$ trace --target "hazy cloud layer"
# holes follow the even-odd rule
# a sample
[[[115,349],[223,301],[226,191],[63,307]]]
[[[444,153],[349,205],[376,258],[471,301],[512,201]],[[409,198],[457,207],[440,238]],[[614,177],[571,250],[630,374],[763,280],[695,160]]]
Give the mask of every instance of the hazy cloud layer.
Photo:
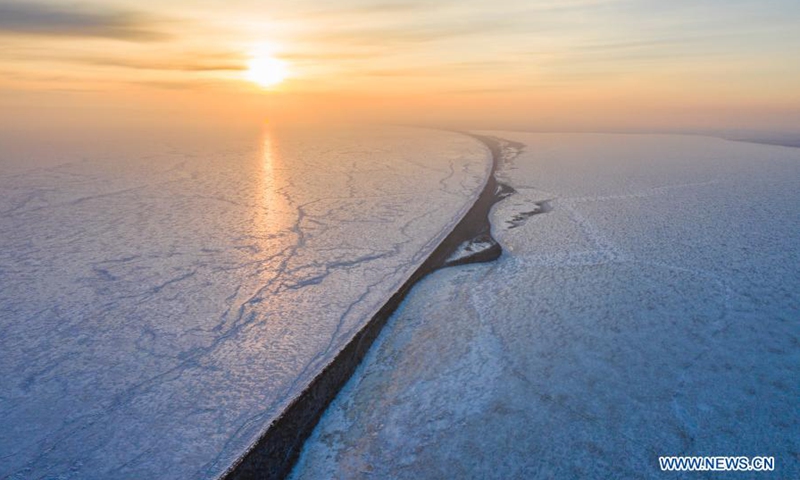
[[[190,72],[238,71],[244,70],[245,66],[243,61],[206,59],[201,55],[191,57],[192,61],[187,61],[172,59],[138,60],[130,60],[87,57],[74,60],[89,65],[116,67],[143,70],[177,71]]]
[[[0,34],[18,34],[44,36],[102,37],[133,41],[152,41],[164,39],[169,36],[155,29],[150,18],[138,13],[96,6],[91,8],[85,7],[0,0]]]

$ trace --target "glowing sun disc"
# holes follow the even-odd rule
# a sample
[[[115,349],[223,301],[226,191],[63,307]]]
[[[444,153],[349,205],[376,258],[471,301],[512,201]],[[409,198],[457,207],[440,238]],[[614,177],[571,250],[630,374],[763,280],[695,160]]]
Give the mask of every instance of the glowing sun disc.
[[[288,72],[286,62],[276,58],[264,56],[266,57],[258,57],[251,59],[248,63],[248,67],[246,73],[246,78],[250,81],[255,83],[263,87],[268,87],[276,85],[286,79]]]

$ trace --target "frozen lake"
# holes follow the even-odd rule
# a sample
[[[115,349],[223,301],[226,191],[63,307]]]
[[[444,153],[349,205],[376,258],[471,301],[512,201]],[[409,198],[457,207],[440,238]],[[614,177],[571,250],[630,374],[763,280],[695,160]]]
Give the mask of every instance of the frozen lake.
[[[490,163],[487,148],[472,138],[452,133],[389,128],[370,131],[268,131],[260,136],[237,141],[150,142],[146,137],[132,144],[71,150],[47,149],[4,139],[0,184],[0,478],[213,478],[224,472],[426,258],[472,204],[487,179]]]
[[[494,235],[505,249],[496,263],[447,268],[420,281],[384,330],[360,368],[325,415],[307,444],[294,475],[294,479],[341,478],[701,478],[703,474],[658,471],[659,455],[775,456],[775,473],[752,473],[752,478],[800,478],[800,380],[800,149],[742,143],[704,137],[657,135],[538,134],[488,132],[498,137],[526,145],[523,151],[500,171],[499,178],[518,192],[495,206],[491,216]],[[716,473],[713,478],[750,478],[748,472]]]

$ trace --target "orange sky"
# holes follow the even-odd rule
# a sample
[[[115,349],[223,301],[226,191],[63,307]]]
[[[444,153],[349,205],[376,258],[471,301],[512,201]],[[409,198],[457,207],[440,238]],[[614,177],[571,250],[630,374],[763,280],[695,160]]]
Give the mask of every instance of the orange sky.
[[[103,125],[111,123],[222,123],[229,126],[258,122],[322,122],[357,119],[481,128],[508,128],[550,130],[705,130],[734,129],[800,131],[800,4],[794,0],[671,1],[637,0],[478,0],[297,1],[291,2],[180,0],[172,2],[137,2],[122,0],[75,4],[71,1],[0,1],[0,125]],[[283,60],[290,69],[287,80],[267,90],[246,79],[247,61],[265,55]]]

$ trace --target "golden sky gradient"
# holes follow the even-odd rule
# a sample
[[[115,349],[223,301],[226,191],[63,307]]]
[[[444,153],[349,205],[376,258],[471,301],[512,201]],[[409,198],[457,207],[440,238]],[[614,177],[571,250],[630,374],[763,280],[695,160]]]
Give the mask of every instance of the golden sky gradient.
[[[77,125],[113,122],[220,122],[231,125],[264,120],[314,122],[361,119],[480,128],[509,128],[555,130],[693,130],[738,129],[800,131],[800,3],[795,0],[670,0],[498,0],[254,1],[175,0],[171,2],[108,0],[95,2],[0,0],[0,125],[34,125],[44,121]],[[254,58],[276,58],[286,65],[288,78],[266,89],[253,82],[246,69]]]

